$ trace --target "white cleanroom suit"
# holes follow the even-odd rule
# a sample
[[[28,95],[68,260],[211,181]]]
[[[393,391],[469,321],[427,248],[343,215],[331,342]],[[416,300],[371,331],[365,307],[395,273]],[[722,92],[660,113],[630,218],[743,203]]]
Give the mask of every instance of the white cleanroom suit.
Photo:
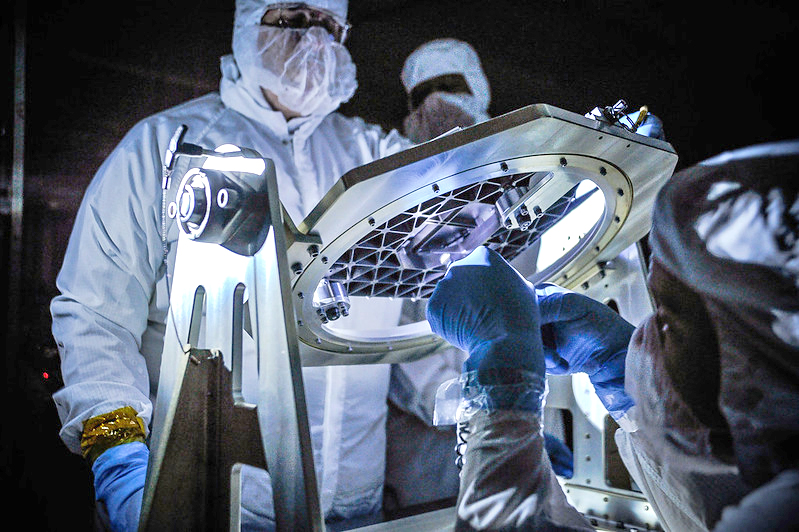
[[[102,165],[87,190],[77,217],[57,283],[60,293],[52,302],[53,330],[60,354],[65,387],[53,395],[62,423],[61,437],[72,452],[79,452],[84,420],[130,405],[147,424],[151,421],[169,300],[167,274],[174,266],[178,229],[173,219],[166,218],[166,250],[162,244],[162,163],[168,143],[179,124],[189,126],[184,141],[212,149],[225,143],[251,149],[275,162],[280,199],[294,222],[298,225],[339,177],[353,168],[404,149],[410,144],[394,130],[386,134],[380,127],[330,111],[351,96],[355,87],[354,66],[341,43],[320,43],[318,26],[303,30],[268,27],[263,34],[281,32],[323,47],[327,69],[337,69],[338,79],[328,72],[319,79],[339,83],[322,95],[311,86],[306,87],[309,114],[289,119],[274,109],[253,86],[250,63],[240,68],[238,55],[222,57],[220,90],[142,120],[126,135]],[[323,510],[327,517],[348,517],[376,512],[381,504],[385,462],[385,422],[389,369],[386,365],[350,367],[306,368],[304,374],[310,426]],[[262,0],[237,0],[233,52],[240,50],[240,36],[260,30],[258,23],[270,4]],[[247,507],[250,496],[269,486],[264,472],[244,484],[244,518],[261,527],[269,525],[271,508]],[[346,20],[347,2],[331,0],[306,4]],[[290,93],[292,81],[273,76],[271,89],[277,94]]]

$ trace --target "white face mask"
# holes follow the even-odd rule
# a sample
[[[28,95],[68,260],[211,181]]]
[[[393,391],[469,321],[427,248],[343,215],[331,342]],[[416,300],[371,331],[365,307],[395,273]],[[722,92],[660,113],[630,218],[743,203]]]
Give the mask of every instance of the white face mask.
[[[349,52],[343,45],[333,40],[325,29],[315,26],[305,29],[278,28],[271,26],[253,25],[234,29],[233,51],[247,91],[259,101],[263,101],[262,88],[272,91],[282,105],[304,116],[329,113],[351,98],[357,88],[356,69]]]
[[[434,92],[426,97],[421,104],[404,119],[405,135],[415,143],[424,142],[443,134],[458,126],[467,127],[490,118],[473,95],[462,93]]]

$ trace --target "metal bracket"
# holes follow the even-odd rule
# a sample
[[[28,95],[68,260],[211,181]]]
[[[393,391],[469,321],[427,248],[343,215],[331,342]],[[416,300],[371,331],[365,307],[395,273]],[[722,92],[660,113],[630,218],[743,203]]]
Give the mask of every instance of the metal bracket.
[[[228,222],[236,224],[237,216],[222,219],[212,234],[180,232],[178,242],[150,444],[151,451],[140,522],[141,530],[240,530],[240,463],[268,468],[272,482],[277,531],[324,530],[314,467],[286,256],[287,243],[273,162],[243,152],[240,158],[226,146],[225,156],[208,156],[201,165],[209,180],[193,190],[178,191],[198,199],[218,198],[217,190],[238,186],[240,204],[257,206],[242,222],[243,231],[229,231]],[[174,209],[191,223],[193,212],[208,212],[178,200],[185,210]],[[245,380],[253,382],[254,405],[244,403]],[[263,214],[259,225],[253,222],[259,212]],[[214,212],[210,212],[207,219],[214,223]]]
[[[215,350],[190,348],[171,433],[175,435],[166,444],[159,476],[161,480],[153,487],[152,502],[148,510],[148,518],[141,529],[149,531],[176,530],[224,530],[237,520],[230,517],[240,506],[239,491],[230,487],[239,484],[235,481],[231,482],[231,474],[237,479],[238,463],[266,469],[265,453],[259,435],[256,406],[234,400],[231,372],[224,367],[222,354]]]

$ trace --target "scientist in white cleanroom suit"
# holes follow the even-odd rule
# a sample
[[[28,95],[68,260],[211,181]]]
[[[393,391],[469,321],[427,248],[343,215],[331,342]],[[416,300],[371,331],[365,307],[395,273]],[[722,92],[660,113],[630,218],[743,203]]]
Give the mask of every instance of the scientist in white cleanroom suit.
[[[60,293],[52,302],[53,333],[59,349],[65,387],[53,395],[62,424],[61,437],[71,451],[85,455],[92,465],[96,496],[106,509],[113,530],[134,530],[138,520],[148,455],[145,440],[153,409],[168,306],[167,277],[174,266],[178,228],[173,220],[167,219],[166,245],[162,245],[162,163],[170,139],[180,124],[189,126],[184,141],[208,148],[230,144],[253,149],[275,163],[281,201],[296,224],[306,216],[339,177],[351,169],[406,148],[411,144],[396,131],[386,133],[379,127],[334,112],[356,92],[356,68],[344,44],[348,9],[347,0],[311,0],[299,6],[255,0],[236,0],[232,54],[222,57],[220,90],[142,120],[125,137],[105,161],[85,193],[57,282]],[[384,482],[386,401],[390,371],[387,365],[308,368],[303,371],[322,509],[329,523],[380,513]],[[245,529],[267,529],[273,525],[273,508],[254,505],[256,498],[271,501],[267,473],[247,467],[244,482],[243,518]]]
[[[478,54],[469,43],[453,38],[442,38],[427,42],[416,48],[405,60],[400,77],[408,98],[408,115],[403,119],[404,134],[414,142],[423,142],[443,134],[457,127],[466,127],[489,119],[488,109],[491,99],[489,82],[483,70]]]

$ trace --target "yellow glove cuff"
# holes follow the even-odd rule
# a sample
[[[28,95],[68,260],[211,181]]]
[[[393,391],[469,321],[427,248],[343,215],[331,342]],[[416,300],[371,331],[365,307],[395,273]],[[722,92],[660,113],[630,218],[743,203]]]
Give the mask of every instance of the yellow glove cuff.
[[[144,422],[133,408],[128,405],[111,412],[90,418],[84,422],[81,443],[81,451],[83,455],[91,464],[106,450],[117,445],[134,442],[144,442],[146,431]]]

